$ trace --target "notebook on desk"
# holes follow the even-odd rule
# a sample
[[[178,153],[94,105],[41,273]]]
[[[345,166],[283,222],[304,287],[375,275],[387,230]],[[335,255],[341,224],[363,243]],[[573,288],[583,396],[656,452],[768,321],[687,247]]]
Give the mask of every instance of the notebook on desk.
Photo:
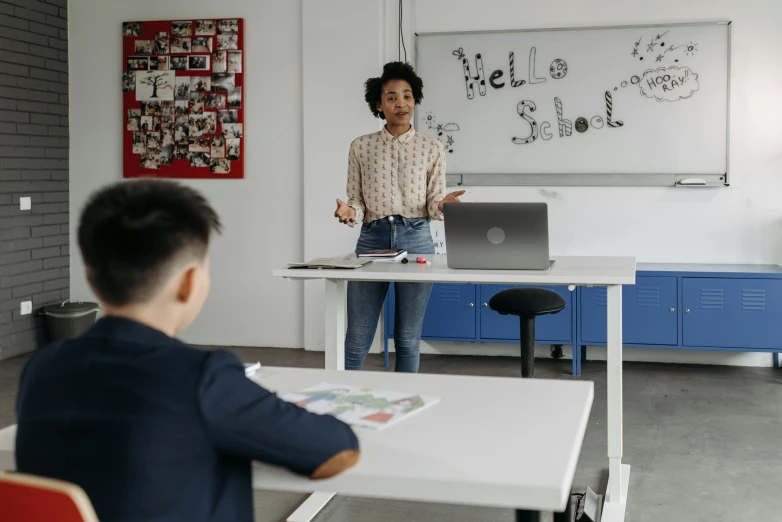
[[[361,259],[354,257],[326,257],[322,258],[318,258],[302,263],[290,263],[287,268],[302,269],[352,269],[359,268],[373,262],[373,259]]]

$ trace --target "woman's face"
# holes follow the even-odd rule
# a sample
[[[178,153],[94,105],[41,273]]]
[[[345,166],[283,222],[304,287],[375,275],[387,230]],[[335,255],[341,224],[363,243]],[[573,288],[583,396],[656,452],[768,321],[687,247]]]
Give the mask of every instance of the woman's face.
[[[381,91],[381,99],[377,109],[382,112],[389,125],[396,125],[405,126],[409,125],[412,117],[415,104],[413,93],[410,84],[403,80],[391,80],[384,85]]]

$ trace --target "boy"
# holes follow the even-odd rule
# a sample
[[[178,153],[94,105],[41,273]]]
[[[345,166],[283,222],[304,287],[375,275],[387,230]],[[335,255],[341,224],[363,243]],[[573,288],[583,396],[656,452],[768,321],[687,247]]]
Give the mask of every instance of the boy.
[[[59,343],[38,352],[23,369],[17,411],[16,463],[18,471],[61,479],[80,485],[87,493],[101,522],[181,521],[252,522],[251,460],[256,459],[285,467],[314,479],[330,477],[354,465],[359,458],[358,441],[350,427],[333,417],[316,415],[283,400],[246,378],[241,360],[226,351],[204,351],[191,348],[174,338],[198,315],[209,291],[209,238],[222,227],[216,213],[199,193],[173,182],[149,179],[117,183],[94,194],[83,211],[77,236],[89,283],[100,301],[104,316],[79,339]]]

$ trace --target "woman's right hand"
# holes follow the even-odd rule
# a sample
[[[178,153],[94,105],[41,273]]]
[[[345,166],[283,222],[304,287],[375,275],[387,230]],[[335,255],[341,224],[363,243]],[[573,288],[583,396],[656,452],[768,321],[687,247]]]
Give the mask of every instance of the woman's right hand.
[[[341,223],[355,223],[356,210],[339,199],[337,199],[337,208],[334,214],[334,216],[338,218]]]

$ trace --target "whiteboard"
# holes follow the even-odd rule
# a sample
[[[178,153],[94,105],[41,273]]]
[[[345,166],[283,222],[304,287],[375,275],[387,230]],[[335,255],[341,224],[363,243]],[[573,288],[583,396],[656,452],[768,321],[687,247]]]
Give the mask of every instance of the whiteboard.
[[[415,112],[416,131],[438,138],[445,146],[448,179],[463,184],[670,185],[695,176],[709,184],[727,185],[729,141],[730,22],[509,31],[416,34],[415,68],[424,83],[424,98]]]

